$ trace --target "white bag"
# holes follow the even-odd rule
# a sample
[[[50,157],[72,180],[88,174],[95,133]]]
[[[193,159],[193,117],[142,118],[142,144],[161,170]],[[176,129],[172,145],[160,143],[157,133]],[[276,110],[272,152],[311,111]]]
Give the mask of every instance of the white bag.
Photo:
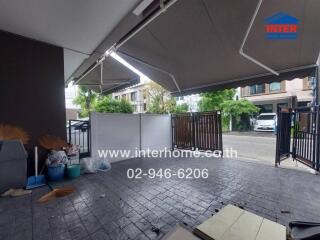
[[[80,160],[80,164],[82,172],[85,173],[95,173],[98,171],[107,171],[112,168],[111,167],[111,166],[107,159],[100,159],[96,160],[92,158],[84,158]]]

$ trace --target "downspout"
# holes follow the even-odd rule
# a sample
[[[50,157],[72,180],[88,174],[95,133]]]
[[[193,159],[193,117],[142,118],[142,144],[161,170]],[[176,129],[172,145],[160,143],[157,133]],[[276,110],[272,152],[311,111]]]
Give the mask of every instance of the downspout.
[[[255,20],[259,10],[262,4],[263,0],[259,0],[258,4],[256,8],[247,30],[245,36],[243,40],[240,48],[239,53],[241,55],[250,61],[256,64],[270,72],[278,76],[279,76],[279,73],[265,65],[259,61],[250,56],[245,53],[244,53],[243,49],[248,37]]]

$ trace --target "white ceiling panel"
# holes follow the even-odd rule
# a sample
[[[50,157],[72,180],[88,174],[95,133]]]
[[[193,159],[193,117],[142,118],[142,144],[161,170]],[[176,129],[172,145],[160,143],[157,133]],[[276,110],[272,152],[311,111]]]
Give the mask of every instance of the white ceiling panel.
[[[71,54],[69,51],[65,60],[66,71],[65,76],[68,77],[74,69],[84,58],[85,54],[90,55],[96,48],[127,14],[133,10],[140,0],[44,0],[0,0],[0,29],[13,33],[59,46],[79,53]]]

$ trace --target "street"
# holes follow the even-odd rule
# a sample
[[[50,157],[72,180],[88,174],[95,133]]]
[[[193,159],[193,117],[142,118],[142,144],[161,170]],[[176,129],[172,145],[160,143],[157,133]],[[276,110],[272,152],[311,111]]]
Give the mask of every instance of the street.
[[[262,132],[249,132],[247,133],[228,133],[223,135],[223,144],[224,148],[228,148],[237,151],[238,158],[243,158],[249,160],[257,161],[266,163],[270,164],[274,164],[275,157],[276,139],[275,134],[267,132],[266,133]]]
[[[274,133],[268,132],[232,132],[230,133],[223,133],[223,145],[224,149],[228,148],[230,152],[230,150],[237,151],[237,160],[252,161],[258,163],[266,164],[274,166],[275,162],[276,141],[276,137]],[[298,170],[309,171],[313,172],[312,170],[303,164],[296,161],[292,161],[291,158],[284,161],[282,161],[280,167],[289,168]],[[236,159],[234,156],[232,159]]]

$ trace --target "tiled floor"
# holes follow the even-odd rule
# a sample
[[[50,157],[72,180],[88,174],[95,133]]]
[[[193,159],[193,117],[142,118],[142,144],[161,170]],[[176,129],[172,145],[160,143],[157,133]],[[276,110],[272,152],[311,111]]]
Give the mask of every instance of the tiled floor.
[[[297,220],[320,221],[320,176],[313,175],[305,172],[276,168],[269,166],[225,159],[133,159],[113,164],[110,172],[82,176],[78,179],[65,182],[61,185],[73,185],[78,190],[73,195],[45,204],[38,204],[35,200],[48,191],[47,187],[35,190],[31,196],[7,199],[0,199],[0,239],[46,240],[55,239],[155,239],[160,237],[178,223],[180,223],[192,228],[207,219],[219,209],[228,203],[234,203],[242,206],[246,209],[262,216],[286,225],[290,220]],[[142,168],[146,173],[149,168],[160,169],[170,168],[174,172],[181,168],[209,168],[209,179],[179,179],[175,176],[170,179],[149,178],[145,176],[141,179],[128,179],[126,175],[128,168]],[[156,228],[161,230],[157,234]]]

